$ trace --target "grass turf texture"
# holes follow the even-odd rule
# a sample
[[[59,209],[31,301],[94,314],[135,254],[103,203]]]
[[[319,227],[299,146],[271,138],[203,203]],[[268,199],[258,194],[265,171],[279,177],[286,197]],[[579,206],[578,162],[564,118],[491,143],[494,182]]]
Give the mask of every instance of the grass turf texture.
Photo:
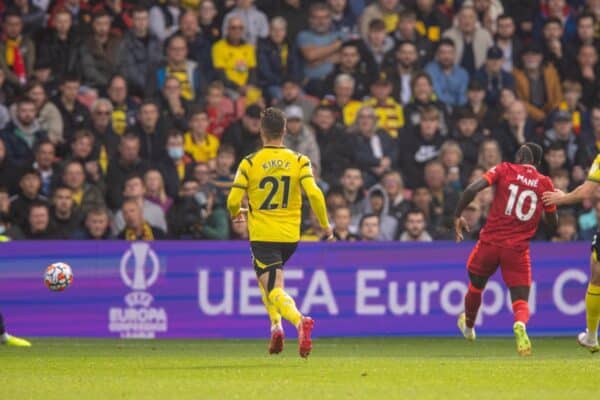
[[[599,389],[600,358],[578,348],[573,338],[533,338],[534,356],[523,359],[517,356],[512,338],[483,338],[472,344],[460,339],[418,338],[366,338],[362,339],[316,339],[314,352],[307,361],[297,357],[297,344],[295,340],[287,340],[285,352],[275,357],[267,354],[265,341],[231,340],[128,341],[73,339],[34,339],[31,349],[0,347],[0,399],[21,400],[86,399],[179,399],[380,399],[402,398],[461,399],[571,399],[596,397]]]

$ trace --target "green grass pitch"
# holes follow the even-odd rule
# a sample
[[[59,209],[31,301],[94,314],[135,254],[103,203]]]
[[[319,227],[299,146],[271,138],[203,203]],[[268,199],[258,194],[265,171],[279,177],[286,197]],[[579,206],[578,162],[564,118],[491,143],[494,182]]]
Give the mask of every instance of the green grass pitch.
[[[0,347],[0,400],[102,399],[148,399],[173,400],[196,399],[414,399],[588,399],[597,397],[600,389],[600,356],[594,356],[576,346],[574,338],[533,338],[534,356],[524,359],[517,357],[512,338],[480,338],[475,344],[459,339],[421,338],[363,338],[359,339],[316,339],[313,353],[307,361],[297,357],[297,343],[293,340],[288,340],[283,354],[270,357],[266,351],[266,342],[253,340],[167,340],[147,341],[61,339],[34,339],[30,349]]]

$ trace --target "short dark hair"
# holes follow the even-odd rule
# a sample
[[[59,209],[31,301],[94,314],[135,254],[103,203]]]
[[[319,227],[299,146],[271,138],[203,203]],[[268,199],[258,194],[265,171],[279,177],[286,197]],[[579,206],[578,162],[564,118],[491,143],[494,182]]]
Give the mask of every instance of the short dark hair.
[[[378,222],[380,218],[378,214],[372,213],[368,213],[364,215],[360,218],[359,227],[359,229],[362,228],[364,221],[366,221],[366,220],[374,217],[378,219]]]
[[[406,8],[398,13],[398,17],[399,21],[401,21],[407,19],[417,19],[417,14],[415,10],[411,8]]]
[[[527,142],[521,146],[517,152],[516,159],[518,163],[523,164],[531,164],[537,167],[540,165],[542,159],[543,153],[542,147],[535,143],[531,142]]]
[[[231,154],[235,157],[236,156],[236,152],[235,147],[230,144],[226,143],[220,145],[218,150],[217,153],[218,155],[223,154]]]
[[[166,140],[168,141],[169,139],[179,137],[183,138],[183,133],[180,131],[176,129],[170,129],[167,134]]]
[[[21,11],[15,8],[9,8],[4,14],[3,22],[4,21],[5,21],[10,17],[16,17],[22,20],[23,17]]]
[[[381,19],[377,18],[372,20],[371,20],[368,26],[368,31],[371,32],[371,31],[378,32],[385,31],[386,29],[385,22]]]
[[[94,12],[92,16],[92,22],[100,18],[105,17],[111,18],[111,16],[107,11],[103,10],[99,10],[99,11]]]
[[[146,7],[141,5],[138,5],[134,6],[131,12],[131,14],[132,16],[137,13],[149,13],[149,9]]]
[[[261,126],[261,130],[265,136],[270,139],[275,139],[279,138],[283,135],[285,126],[286,120],[285,114],[280,110],[273,107],[269,107],[261,112],[260,120]]]
[[[425,218],[425,214],[424,213],[421,209],[414,207],[412,208],[410,208],[406,213],[404,217],[404,222],[405,224],[408,219],[408,216],[411,215],[420,215],[424,217],[422,218]]]
[[[439,42],[438,46],[438,50],[441,46],[446,45],[455,48],[456,46],[453,40],[449,38],[442,38]]]
[[[551,16],[547,18],[543,25],[543,27],[545,27],[550,24],[557,24],[561,27],[563,27],[563,23],[561,19],[560,18]]]
[[[565,151],[565,149],[563,145],[559,142],[558,141],[554,141],[550,143],[550,144],[546,149],[545,153],[547,154],[552,151]]]
[[[577,16],[576,21],[576,22],[578,25],[581,20],[588,18],[592,19],[593,24],[594,23],[596,22],[596,18],[594,14],[593,14],[588,11],[584,11]]]
[[[500,22],[498,21],[505,19],[510,19],[511,21],[515,21],[514,20],[513,16],[507,13],[502,13],[504,14],[501,14],[497,17],[496,22]]]
[[[86,214],[86,219],[91,215],[98,215],[102,214],[107,216],[108,217],[109,216],[109,212],[108,211],[105,207],[99,206],[98,206],[90,209]]]
[[[60,190],[67,190],[71,192],[73,192],[73,190],[72,188],[68,186],[63,184],[58,184],[60,185],[56,186],[52,192],[52,196],[56,195],[56,193]]]
[[[61,85],[68,83],[73,82],[81,83],[81,79],[78,75],[74,74],[66,74],[62,76],[60,82]]]
[[[53,145],[51,146],[55,149],[56,147],[54,143],[50,140],[46,138],[42,139],[41,139],[35,142],[33,148],[33,153],[36,154],[41,148],[43,146],[48,144],[49,145]]]

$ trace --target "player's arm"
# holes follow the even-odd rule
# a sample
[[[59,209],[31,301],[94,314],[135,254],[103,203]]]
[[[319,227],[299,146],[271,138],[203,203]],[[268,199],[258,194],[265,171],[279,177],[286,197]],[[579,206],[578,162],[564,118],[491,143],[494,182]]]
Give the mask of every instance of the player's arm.
[[[543,219],[544,217],[544,222],[547,226],[553,230],[555,230],[558,226],[558,215],[556,211],[556,210],[551,212],[545,211],[544,210]]]
[[[333,231],[329,223],[326,206],[324,195],[316,183],[310,166],[310,162],[307,161],[301,168],[300,182],[301,186],[308,198],[310,205],[318,220],[321,227],[325,231],[327,239],[330,240],[333,238]]]
[[[557,189],[543,193],[542,198],[544,205],[548,206],[551,205],[560,206],[578,203],[591,196],[600,183],[589,179],[569,193],[565,193]]]
[[[227,199],[227,208],[232,219],[237,219],[247,210],[242,207],[242,202],[247,190],[249,181],[248,174],[247,162],[244,158],[239,166],[236,174]]]
[[[462,214],[465,209],[475,198],[480,191],[490,186],[490,181],[485,177],[472,183],[465,189],[458,202],[455,212],[455,233],[456,241],[459,242],[463,240],[463,230],[469,230],[467,222],[462,216]]]

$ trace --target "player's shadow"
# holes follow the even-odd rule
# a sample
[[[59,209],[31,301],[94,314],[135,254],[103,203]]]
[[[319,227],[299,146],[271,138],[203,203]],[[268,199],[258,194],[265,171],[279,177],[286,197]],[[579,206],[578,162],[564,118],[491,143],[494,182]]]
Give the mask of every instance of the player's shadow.
[[[196,370],[200,371],[205,370],[232,370],[241,369],[245,370],[250,369],[258,369],[262,370],[267,369],[280,369],[282,365],[269,363],[265,363],[263,364],[240,365],[228,364],[220,364],[197,366],[189,366],[157,367],[149,367],[143,369],[150,370],[167,370],[171,371],[180,370]],[[299,367],[296,365],[286,365],[286,368],[294,368]]]

